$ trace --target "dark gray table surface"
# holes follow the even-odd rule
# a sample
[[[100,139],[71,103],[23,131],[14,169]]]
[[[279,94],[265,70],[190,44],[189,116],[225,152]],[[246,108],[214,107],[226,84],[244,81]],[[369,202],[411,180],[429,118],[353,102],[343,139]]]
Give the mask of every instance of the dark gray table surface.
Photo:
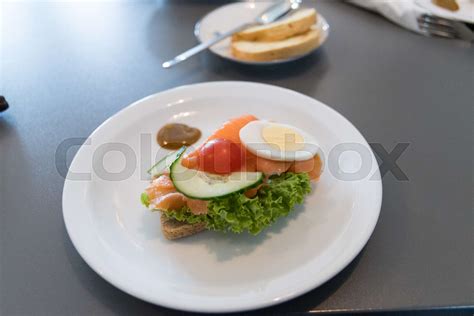
[[[222,1],[171,1],[91,3],[38,2],[34,3],[1,2],[0,93],[10,102],[10,109],[0,115],[0,315],[162,315],[173,311],[143,302],[116,289],[91,270],[75,250],[66,232],[62,218],[61,199],[64,180],[55,167],[55,151],[62,140],[73,137],[86,137],[104,120],[137,99],[176,86],[204,81],[235,80],[257,81],[289,88],[318,99],[345,115],[371,143],[380,143],[389,153],[397,143],[410,143],[397,162],[409,181],[399,181],[389,172],[383,179],[383,204],[378,224],[365,249],[345,270],[324,285],[299,298],[267,310],[271,312],[292,312],[354,310],[396,310],[468,306],[474,305],[473,212],[473,150],[474,49],[466,43],[424,37],[408,32],[376,15],[340,2],[330,1],[314,2],[331,25],[331,35],[324,49],[304,60],[279,67],[257,68],[233,64],[220,59],[207,52],[171,70],[163,70],[160,65],[166,59],[194,44],[193,26],[205,13],[220,5]],[[70,163],[77,146],[67,158]]]

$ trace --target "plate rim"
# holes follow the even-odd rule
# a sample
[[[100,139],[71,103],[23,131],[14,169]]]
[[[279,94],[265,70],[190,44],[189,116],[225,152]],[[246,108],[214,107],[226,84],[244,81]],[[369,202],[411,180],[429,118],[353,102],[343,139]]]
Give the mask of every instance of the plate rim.
[[[92,255],[88,254],[79,242],[79,237],[73,234],[72,223],[68,221],[68,207],[66,202],[70,189],[71,181],[66,178],[64,183],[62,197],[62,208],[63,220],[69,237],[75,249],[86,263],[93,270],[105,280],[121,291],[147,302],[158,305],[179,310],[194,312],[218,313],[223,312],[240,312],[263,308],[282,303],[289,300],[302,295],[322,285],[339,273],[356,258],[365,246],[370,238],[376,226],[380,215],[383,195],[382,181],[377,181],[377,197],[373,207],[376,211],[364,231],[359,237],[361,241],[356,247],[352,247],[347,251],[342,252],[335,256],[336,265],[329,268],[331,273],[326,273],[324,277],[308,286],[292,292],[284,296],[264,301],[255,301],[242,307],[215,305],[195,308],[191,306],[182,304],[184,302],[174,302],[170,300],[162,299],[152,295],[139,293],[135,289],[127,287],[127,282],[119,279],[114,279],[114,274],[107,274],[106,271],[102,271],[96,266],[97,262]],[[178,91],[184,91],[190,88],[197,88],[207,86],[211,87],[217,85],[240,85],[240,88],[247,85],[286,91],[285,92],[303,97],[309,101],[318,103],[347,123],[368,146],[367,141],[357,128],[346,118],[341,114],[326,104],[311,97],[287,88],[254,82],[240,81],[212,81],[207,82],[185,85],[158,92],[140,99],[123,108],[108,118],[95,129],[88,137],[88,139],[99,133],[99,131],[112,122],[120,115],[140,103],[166,93],[174,93]],[[70,174],[70,170],[77,160],[85,145],[84,143],[79,148],[74,157],[68,170],[68,175]],[[375,170],[380,180],[380,170],[376,164]],[[375,157],[373,151],[369,148],[374,159]]]
[[[245,65],[264,66],[269,66],[283,64],[298,60],[303,58],[312,54],[318,50],[322,47],[329,37],[331,30],[331,28],[325,17],[317,10],[318,23],[321,22],[322,26],[321,27],[325,33],[323,40],[319,44],[319,45],[310,51],[305,53],[301,55],[295,56],[285,59],[281,59],[269,61],[249,61],[227,56],[217,53],[210,46],[208,49],[211,53],[221,58],[241,64]],[[244,5],[248,2],[234,2],[236,3],[231,3],[218,7],[211,11],[207,13],[196,22],[193,32],[195,37],[199,43],[203,43],[200,36],[200,31],[203,21],[211,14],[217,10],[221,9],[225,7],[235,6],[244,4]]]

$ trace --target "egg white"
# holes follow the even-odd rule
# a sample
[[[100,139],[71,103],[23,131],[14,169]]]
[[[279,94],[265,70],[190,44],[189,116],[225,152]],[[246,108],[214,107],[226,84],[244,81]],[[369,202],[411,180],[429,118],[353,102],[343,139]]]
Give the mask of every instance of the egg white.
[[[260,157],[272,160],[283,161],[301,161],[313,158],[319,152],[319,146],[315,138],[299,128],[286,124],[275,123],[263,120],[256,121],[253,121],[244,126],[240,131],[239,136],[242,143],[246,148],[247,150]],[[302,149],[294,151],[283,151],[273,146],[266,142],[262,135],[263,128],[268,126],[277,126],[291,129],[302,136],[304,140]]]

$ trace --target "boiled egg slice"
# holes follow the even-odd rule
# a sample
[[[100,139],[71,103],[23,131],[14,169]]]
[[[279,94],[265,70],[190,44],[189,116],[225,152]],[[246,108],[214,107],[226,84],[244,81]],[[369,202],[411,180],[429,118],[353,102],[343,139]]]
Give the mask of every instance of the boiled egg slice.
[[[272,160],[283,161],[299,161],[311,159],[319,152],[319,145],[313,137],[299,128],[286,124],[277,123],[261,120],[250,122],[241,129],[239,134],[241,142],[245,146],[247,150],[260,157]]]

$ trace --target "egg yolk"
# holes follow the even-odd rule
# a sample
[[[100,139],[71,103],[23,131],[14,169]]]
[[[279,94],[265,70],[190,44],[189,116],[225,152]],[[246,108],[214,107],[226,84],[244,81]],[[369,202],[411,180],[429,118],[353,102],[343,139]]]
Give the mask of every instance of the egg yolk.
[[[291,128],[274,125],[270,125],[262,128],[262,136],[265,142],[281,151],[296,151],[300,150],[304,148],[304,137]]]

